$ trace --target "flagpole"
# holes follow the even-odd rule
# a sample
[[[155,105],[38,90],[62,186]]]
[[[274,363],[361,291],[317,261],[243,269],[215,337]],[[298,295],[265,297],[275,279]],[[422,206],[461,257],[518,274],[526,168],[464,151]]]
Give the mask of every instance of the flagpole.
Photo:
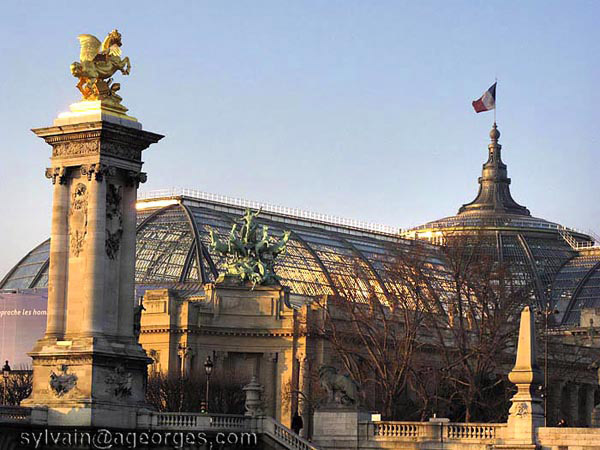
[[[497,102],[497,82],[498,80],[496,76],[495,78],[496,90],[494,110],[494,125],[496,124],[496,120]]]

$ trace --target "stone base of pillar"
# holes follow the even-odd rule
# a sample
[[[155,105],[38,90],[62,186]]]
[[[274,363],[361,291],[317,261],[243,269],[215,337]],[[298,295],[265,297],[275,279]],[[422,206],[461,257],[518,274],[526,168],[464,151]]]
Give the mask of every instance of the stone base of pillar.
[[[595,406],[592,412],[591,421],[591,426],[600,428],[600,404]]]
[[[359,429],[360,423],[370,420],[370,414],[365,411],[341,408],[331,408],[329,409],[322,409],[315,411],[313,421],[314,425],[313,436],[313,440],[319,447],[328,448],[356,448],[359,439],[362,434]]]
[[[141,346],[131,340],[128,342],[110,341],[102,337],[83,337],[60,341],[46,338],[39,340],[30,355],[33,359],[33,387],[31,396],[22,402],[22,406],[32,407],[43,406],[48,408],[47,426],[82,426],[128,428],[134,428],[137,424],[137,411],[149,408],[145,401],[145,395],[147,376],[147,365],[150,361]]]

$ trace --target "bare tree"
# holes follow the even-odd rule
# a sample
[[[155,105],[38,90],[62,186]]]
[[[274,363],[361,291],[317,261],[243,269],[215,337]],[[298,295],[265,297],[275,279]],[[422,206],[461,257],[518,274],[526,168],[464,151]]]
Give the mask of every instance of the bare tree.
[[[13,371],[7,379],[5,384],[2,385],[2,389],[7,391],[3,394],[7,405],[19,405],[21,401],[27,398],[31,393],[32,389],[33,379],[31,371],[25,370],[20,370],[16,371]]]
[[[432,280],[425,274],[421,277],[426,283],[427,294],[425,304],[428,313],[424,322],[427,328],[428,344],[432,346],[438,356],[439,385],[436,386],[438,400],[441,394],[448,415],[455,420],[474,421],[491,421],[503,419],[510,394],[505,376],[512,362],[518,326],[518,319],[521,308],[532,301],[532,286],[528,280],[512,272],[508,264],[497,261],[495,248],[488,243],[485,236],[447,236],[442,250],[447,270],[442,280]]]
[[[386,419],[400,417],[403,412],[411,370],[419,347],[418,334],[423,318],[422,295],[416,283],[398,283],[400,279],[415,273],[411,269],[412,263],[397,257],[386,262],[386,272],[390,282],[385,284],[387,292],[378,291],[373,283],[368,283],[369,275],[365,269],[357,263],[355,267],[354,286],[349,286],[344,297],[327,296],[314,300],[321,317],[309,323],[309,332],[326,340],[333,349],[337,358],[345,370],[362,388],[367,406],[381,410]]]
[[[181,377],[177,375],[167,375],[159,372],[151,375],[148,380],[146,395],[147,402],[160,412],[200,412],[205,395],[206,377]],[[211,375],[210,388],[209,409],[210,413],[240,414],[244,412],[244,403],[245,397],[242,389],[244,382],[238,380],[230,374],[226,377],[217,370]]]

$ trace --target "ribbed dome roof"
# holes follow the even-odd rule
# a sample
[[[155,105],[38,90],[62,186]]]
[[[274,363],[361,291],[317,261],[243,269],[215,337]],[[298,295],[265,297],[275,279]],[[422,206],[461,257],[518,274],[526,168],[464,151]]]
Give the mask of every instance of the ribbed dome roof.
[[[576,243],[590,243],[594,241],[586,234],[544,219],[533,217],[527,208],[518,204],[512,197],[509,186],[511,181],[508,177],[507,168],[501,158],[500,132],[494,122],[490,135],[491,141],[488,147],[488,158],[482,169],[482,174],[478,180],[479,188],[477,196],[472,202],[462,205],[456,215],[432,221],[402,232],[403,237],[423,239],[433,242],[441,242],[447,234],[477,234],[483,236],[489,251],[500,261],[508,263],[515,277],[527,282],[533,281],[539,306],[545,307],[548,303],[558,302],[561,295],[568,297],[567,293],[559,294],[551,290],[557,274],[563,273],[572,261],[577,260],[578,252],[566,241],[569,239]],[[563,313],[560,318],[572,323],[578,322],[578,314],[564,313],[580,303],[573,298],[582,292],[573,290],[568,300],[561,300]],[[586,304],[600,304],[600,292],[597,292],[595,301],[586,301]],[[591,258],[599,261],[600,257]]]

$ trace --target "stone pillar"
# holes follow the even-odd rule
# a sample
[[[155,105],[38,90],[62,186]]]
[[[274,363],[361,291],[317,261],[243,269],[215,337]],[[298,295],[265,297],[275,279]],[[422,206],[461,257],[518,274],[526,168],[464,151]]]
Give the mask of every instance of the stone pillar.
[[[572,383],[567,383],[566,388],[568,393],[568,397],[567,410],[568,417],[566,418],[568,426],[573,427],[578,426],[579,414],[579,385]]]
[[[136,306],[135,301],[135,265],[136,243],[136,211],[135,206],[137,198],[137,189],[140,182],[144,182],[146,178],[144,174],[139,174],[131,173],[128,183],[122,188],[123,192],[122,197],[123,209],[122,224],[123,232],[121,243],[120,267],[119,268],[121,281],[119,293],[118,330],[118,335],[126,338],[132,336],[133,330],[130,325],[133,320],[133,307]]]
[[[135,205],[137,185],[143,179],[141,153],[150,145],[163,137],[143,130],[141,124],[125,114],[106,109],[104,103],[97,101],[71,105],[73,113],[61,114],[52,127],[35,129],[34,133],[52,146],[51,166],[45,174],[54,181],[47,330],[44,337],[38,341],[30,354],[33,359],[33,388],[31,396],[23,402],[24,406],[48,406],[48,426],[60,425],[116,427],[135,427],[137,411],[146,407],[145,392],[148,358],[133,334],[135,235]]]
[[[596,402],[597,395],[596,395],[598,391],[598,386],[594,386],[594,388],[592,392],[593,403],[596,403],[595,405],[592,411],[591,427],[596,427],[596,428],[600,427],[600,403],[597,403]]]
[[[309,361],[307,357],[302,354],[299,361],[299,382],[298,389],[300,393],[298,396],[298,413],[302,418],[304,427],[301,431],[301,436],[306,438],[310,430],[310,406],[307,401],[310,396],[310,376]]]
[[[62,339],[65,331],[65,320],[66,280],[68,252],[68,229],[69,187],[67,183],[66,171],[65,167],[47,168],[46,177],[51,178],[54,185],[54,205],[52,215],[50,250],[49,279],[46,337]]]
[[[583,393],[584,406],[583,404],[584,417],[582,418],[582,422],[584,426],[588,427],[592,425],[592,416],[594,408],[594,393],[595,387],[589,384],[585,384],[580,387]]]
[[[88,185],[87,226],[87,235],[85,265],[83,281],[79,288],[83,289],[83,316],[81,334],[85,336],[97,336],[103,332],[103,327],[111,327],[102,316],[104,304],[105,274],[104,254],[106,226],[106,186],[102,172],[91,175]],[[72,284],[73,288],[77,288]]]
[[[190,377],[191,373],[192,361],[194,351],[189,345],[185,344],[180,344],[178,348],[178,353],[180,360],[180,376],[184,378]]]
[[[553,380],[549,383],[549,387],[548,394],[549,395],[548,402],[548,411],[546,411],[547,417],[547,426],[555,426],[561,418],[561,395],[564,384],[564,382],[559,380]]]
[[[528,306],[523,309],[521,316],[517,350],[516,363],[508,378],[518,389],[517,393],[513,396],[508,421],[505,438],[507,444],[526,446],[518,448],[535,448],[537,437],[537,428],[544,426],[544,417],[543,404],[538,388],[543,382],[543,373],[537,364],[537,355],[535,343],[535,331],[534,318]]]

